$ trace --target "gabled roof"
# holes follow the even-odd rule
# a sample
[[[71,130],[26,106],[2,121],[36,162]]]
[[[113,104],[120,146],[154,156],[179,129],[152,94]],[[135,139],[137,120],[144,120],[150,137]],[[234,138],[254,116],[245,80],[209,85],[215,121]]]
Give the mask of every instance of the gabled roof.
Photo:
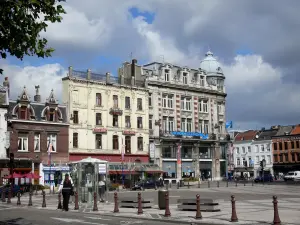
[[[293,129],[295,127],[291,125],[289,126],[280,126],[278,132],[273,136],[280,136],[289,135]]]
[[[30,100],[30,98],[27,92],[26,87],[25,85],[22,91],[20,97],[19,95],[17,101],[20,102],[29,102]]]
[[[296,125],[290,133],[290,135],[296,135],[300,134],[300,124],[299,124],[297,125]]]
[[[50,95],[49,94],[49,98],[46,99],[46,103],[51,104],[58,104],[58,102],[54,95],[53,89],[52,88]]]
[[[234,141],[250,141],[254,139],[255,139],[255,137],[258,132],[259,131],[253,130],[249,130],[244,132],[239,133],[235,136]]]
[[[270,129],[266,130],[261,130],[261,131],[257,139],[256,139],[257,141],[264,140],[271,140],[272,138],[272,136],[276,135],[276,134],[278,131],[278,129]]]

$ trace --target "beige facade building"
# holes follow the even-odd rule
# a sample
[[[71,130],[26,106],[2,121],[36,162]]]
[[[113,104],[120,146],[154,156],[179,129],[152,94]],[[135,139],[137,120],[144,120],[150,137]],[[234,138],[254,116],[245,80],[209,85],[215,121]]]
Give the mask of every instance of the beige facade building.
[[[68,106],[68,112],[70,121],[69,140],[69,147],[70,161],[76,161],[90,156],[112,162],[121,162],[123,158],[124,163],[129,163],[138,161],[143,162],[149,162],[149,156],[148,152],[149,146],[149,125],[148,90],[141,84],[136,87],[134,77],[129,81],[120,79],[113,77],[108,73],[106,75],[96,74],[90,71],[84,72],[75,71],[70,67],[69,72],[67,77],[63,78],[63,100]]]

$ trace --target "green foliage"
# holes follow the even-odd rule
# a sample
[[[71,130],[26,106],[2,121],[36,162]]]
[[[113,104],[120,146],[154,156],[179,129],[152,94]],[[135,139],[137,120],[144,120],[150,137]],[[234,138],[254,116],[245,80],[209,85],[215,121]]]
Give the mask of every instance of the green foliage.
[[[54,23],[63,21],[61,15],[66,13],[62,6],[57,3],[65,0],[0,0],[0,58],[6,58],[8,53],[13,56],[17,57],[18,59],[22,60],[25,55],[31,56],[35,55],[42,58],[51,56],[51,53],[55,50],[52,48],[47,46],[47,40],[40,37],[40,31],[46,31],[49,22]],[[3,71],[0,68],[0,75]]]

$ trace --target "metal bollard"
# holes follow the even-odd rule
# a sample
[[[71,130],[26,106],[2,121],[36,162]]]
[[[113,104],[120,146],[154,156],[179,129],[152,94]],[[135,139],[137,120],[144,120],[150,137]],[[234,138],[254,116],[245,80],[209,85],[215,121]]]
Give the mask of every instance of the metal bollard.
[[[228,186],[228,181],[227,179],[226,186],[227,188]]]
[[[98,193],[94,192],[94,200],[93,211],[98,211],[97,202],[97,194]]]
[[[44,190],[42,190],[42,194],[43,198],[42,203],[42,207],[45,208],[46,206],[46,202],[45,195],[46,195]]]
[[[188,180],[188,190],[190,188],[190,184]]]
[[[200,207],[200,196],[198,193],[196,196],[196,200],[197,208],[196,215],[195,219],[202,219],[202,217]]]
[[[200,188],[200,181],[198,181],[198,188]]]
[[[117,213],[119,212],[118,203],[118,196],[116,191],[114,194],[114,211],[112,212]]]
[[[217,181],[217,186],[219,189],[219,181]]]
[[[210,188],[210,181],[208,181],[208,188]]]
[[[231,197],[232,209],[232,211],[231,220],[229,221],[234,222],[238,222],[237,214],[236,213],[235,201],[235,197],[233,194]]]
[[[171,215],[169,207],[169,197],[167,192],[165,195],[165,206],[166,204],[165,213],[165,217],[170,217]]]
[[[278,225],[281,224],[281,221],[279,217],[278,209],[278,205],[277,196],[273,196],[273,201],[274,211],[274,215],[273,224],[276,225],[274,224]]]
[[[1,196],[2,202],[6,202],[5,193],[6,191],[4,187],[2,190],[2,192]]]
[[[178,181],[177,184],[177,189],[179,189],[180,185]]]
[[[141,194],[139,191],[138,196],[138,213],[137,211],[138,215],[144,214],[143,213],[142,204],[141,200],[142,202],[141,198]]]
[[[11,188],[9,187],[8,189],[8,193],[7,204],[10,204],[11,202]]]
[[[17,194],[17,205],[21,205],[21,199],[20,201],[21,193],[19,191]]]
[[[62,209],[61,196],[61,192],[59,192],[58,197],[58,209]]]
[[[32,196],[33,192],[31,190],[29,193],[29,199],[28,206],[32,206],[33,205],[32,202]]]
[[[75,205],[74,210],[79,210],[78,198],[78,194],[76,190],[74,194],[75,200]]]

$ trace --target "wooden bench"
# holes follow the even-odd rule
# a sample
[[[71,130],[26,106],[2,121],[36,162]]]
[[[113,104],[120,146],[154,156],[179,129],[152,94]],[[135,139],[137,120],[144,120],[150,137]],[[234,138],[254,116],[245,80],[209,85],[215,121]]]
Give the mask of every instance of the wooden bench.
[[[138,208],[138,199],[134,197],[122,197],[120,198],[119,199],[119,207],[126,208]],[[152,208],[152,207],[154,204],[152,200],[151,199],[147,199],[141,198],[141,204],[143,209],[146,208]]]
[[[217,212],[221,211],[219,207],[219,203],[212,199],[200,199],[200,211],[207,212]],[[192,211],[196,211],[197,209],[197,207],[196,198],[185,198],[183,199],[178,199],[177,201],[179,210]]]

